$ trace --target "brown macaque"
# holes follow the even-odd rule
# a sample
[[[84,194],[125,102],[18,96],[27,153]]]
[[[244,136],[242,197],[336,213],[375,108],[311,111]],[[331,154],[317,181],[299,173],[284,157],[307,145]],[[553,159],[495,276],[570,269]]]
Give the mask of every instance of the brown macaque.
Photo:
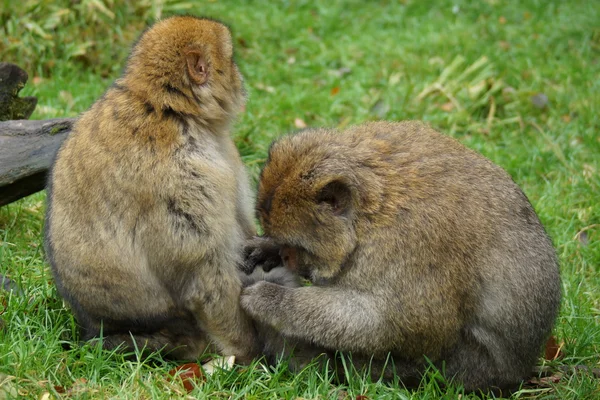
[[[260,178],[257,211],[265,233],[264,243],[278,246],[287,267],[312,281],[311,287],[289,287],[263,281],[243,289],[242,306],[260,324],[268,325],[284,338],[302,341],[332,352],[349,353],[357,368],[369,367],[375,378],[396,376],[406,382],[419,380],[430,363],[470,391],[514,388],[530,373],[553,326],[559,307],[561,294],[557,259],[551,242],[526,196],[503,169],[456,141],[418,122],[369,122],[340,132],[329,129],[310,129],[282,138],[273,144]],[[261,247],[254,247],[253,259],[261,259]]]
[[[144,33],[133,48],[123,75],[79,119],[59,151],[49,180],[45,246],[59,292],[70,305],[81,328],[82,339],[87,340],[102,335],[104,348],[110,349],[123,345],[123,349],[144,348],[178,359],[194,359],[206,351],[235,356],[242,363],[248,362],[259,353],[259,346],[252,322],[240,307],[239,298],[242,287],[237,266],[241,263],[244,242],[255,235],[250,186],[242,161],[230,135],[230,126],[246,101],[242,77],[233,59],[232,35],[226,26],[214,20],[184,16],[160,20]]]

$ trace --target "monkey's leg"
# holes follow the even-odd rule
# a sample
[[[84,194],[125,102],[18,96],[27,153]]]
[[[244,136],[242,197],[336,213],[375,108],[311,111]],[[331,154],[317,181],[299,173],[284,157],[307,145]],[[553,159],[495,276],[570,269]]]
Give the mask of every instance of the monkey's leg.
[[[454,378],[463,384],[467,391],[486,388],[495,389],[515,389],[524,377],[519,371],[519,360],[511,360],[509,355],[505,352],[505,358],[493,357],[493,350],[487,348],[473,337],[462,338],[452,351],[445,355],[445,374],[448,379]],[[497,338],[497,344],[501,346],[502,339]]]
[[[379,304],[374,297],[363,293],[318,287],[287,288],[267,282],[260,282],[245,289],[241,298],[242,307],[253,317],[260,322],[270,325],[287,337],[297,338],[330,349],[361,352],[367,354],[383,354],[390,343],[396,343],[398,338],[390,336],[391,332],[381,311],[387,306]]]
[[[214,343],[222,355],[235,355],[238,362],[244,364],[250,363],[259,353],[259,344],[255,329],[251,320],[242,309],[239,302],[239,298],[242,286],[236,270],[232,270],[230,274],[222,270],[227,264],[219,263],[219,267],[214,268],[213,271],[219,271],[213,277],[195,280],[194,285],[189,292],[194,294],[188,299],[188,307],[198,319],[198,323]],[[235,263],[228,264],[235,267]]]

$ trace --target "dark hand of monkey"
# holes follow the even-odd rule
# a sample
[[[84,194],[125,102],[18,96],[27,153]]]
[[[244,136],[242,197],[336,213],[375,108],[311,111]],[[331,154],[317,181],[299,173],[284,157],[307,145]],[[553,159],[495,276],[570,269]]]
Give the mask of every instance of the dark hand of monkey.
[[[259,264],[266,273],[274,268],[282,265],[282,257],[280,254],[280,247],[271,239],[264,237],[255,237],[246,241],[243,252],[243,265],[240,266],[240,269],[247,274],[251,274]]]

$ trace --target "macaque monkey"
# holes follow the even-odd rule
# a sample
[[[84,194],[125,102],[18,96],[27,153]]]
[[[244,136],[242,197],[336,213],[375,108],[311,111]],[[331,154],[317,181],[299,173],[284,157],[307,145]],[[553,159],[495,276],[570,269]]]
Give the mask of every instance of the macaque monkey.
[[[244,364],[258,354],[257,338],[252,322],[240,307],[239,298],[242,287],[237,265],[242,262],[243,243],[255,235],[251,190],[240,156],[229,134],[231,123],[246,102],[242,77],[233,59],[232,37],[227,27],[213,20],[186,16],[178,16],[159,21],[143,34],[133,48],[124,73],[90,109],[82,114],[57,155],[48,187],[48,206],[45,230],[45,246],[59,292],[71,307],[81,328],[82,340],[103,336],[103,347],[110,349],[123,345],[125,349],[142,348],[163,352],[174,359],[194,359],[206,351],[235,356]]]
[[[371,371],[391,371],[403,380],[418,380],[430,362],[469,391],[513,387],[529,374],[553,326],[560,303],[559,269],[553,246],[527,198],[504,170],[456,141],[418,122],[371,122],[345,130],[311,129],[281,139],[272,145],[260,179],[257,210],[266,238],[276,244],[287,267],[312,281],[312,286],[292,288],[262,281],[243,289],[242,306],[259,323],[272,327],[284,337],[300,340],[328,350],[350,353],[353,361],[370,363]]]

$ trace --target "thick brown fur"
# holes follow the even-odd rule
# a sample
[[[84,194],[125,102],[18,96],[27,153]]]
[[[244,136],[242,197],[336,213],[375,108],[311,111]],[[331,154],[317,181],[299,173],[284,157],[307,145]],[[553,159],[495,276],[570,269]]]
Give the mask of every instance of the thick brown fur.
[[[240,263],[243,242],[254,235],[251,191],[241,159],[229,133],[231,123],[246,101],[242,77],[233,59],[232,37],[227,27],[216,21],[186,16],[169,18],[156,23],[142,35],[132,51],[124,73],[92,107],[81,116],[58,153],[49,183],[46,229],[46,248],[59,292],[72,307],[86,340],[102,334],[107,349],[122,345],[164,351],[174,358],[193,359],[206,350],[235,355],[244,363],[256,355],[258,347],[252,323],[238,305],[241,285],[236,266]]]
[[[342,132],[325,129],[306,130],[273,143],[260,180],[257,210],[266,236],[279,245],[287,266],[312,280],[312,287],[289,288],[262,281],[243,290],[242,305],[256,320],[274,328],[285,337],[299,339],[332,351],[352,352],[353,359],[366,364],[373,356],[372,370],[385,375],[382,363],[391,355],[387,369],[406,381],[418,379],[428,364],[424,357],[471,391],[514,387],[530,372],[552,328],[560,302],[559,271],[554,249],[528,199],[505,171],[475,152],[419,122],[375,122],[359,125]]]

